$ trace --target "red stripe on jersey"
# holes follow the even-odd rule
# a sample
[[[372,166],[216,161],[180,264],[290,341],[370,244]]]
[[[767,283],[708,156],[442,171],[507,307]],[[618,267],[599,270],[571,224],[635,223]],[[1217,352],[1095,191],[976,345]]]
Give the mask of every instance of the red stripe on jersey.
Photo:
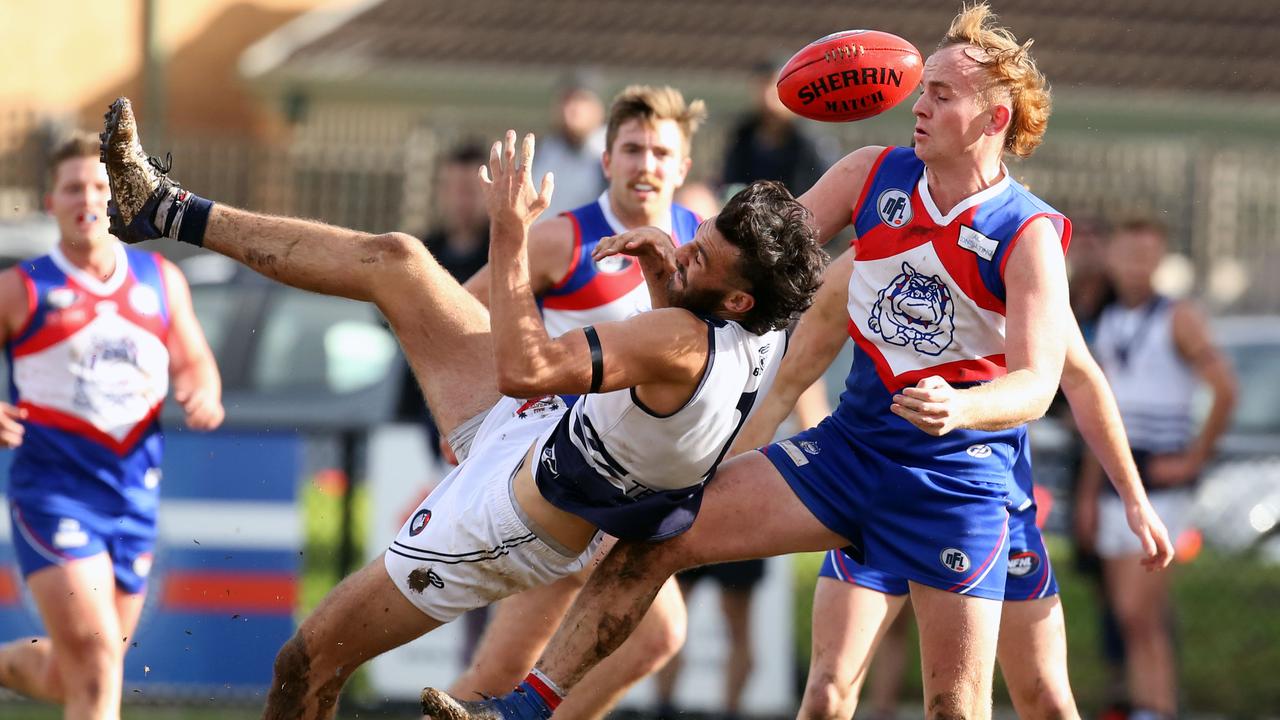
[[[936,229],[933,243],[935,251],[948,273],[959,284],[959,288],[980,308],[1003,315],[1007,312],[1005,303],[991,292],[982,278],[979,263],[975,260],[976,254],[958,245],[961,225],[974,229],[974,221],[978,208],[974,207],[964,211],[948,227]]]
[[[112,450],[118,455],[123,456],[134,447],[142,435],[151,425],[160,412],[163,403],[158,403],[148,411],[147,415],[135,425],[123,439],[118,441],[113,437],[85,420],[54,409],[38,406],[25,401],[19,403],[19,407],[28,410],[28,420],[34,423],[71,433],[90,439]]]
[[[161,604],[167,608],[179,610],[214,611],[238,609],[242,612],[278,614],[292,614],[297,598],[297,581],[292,575],[261,573],[171,571],[164,576]]]
[[[1009,248],[1002,259],[1000,269],[1000,275],[1003,280],[1005,273],[1005,269],[1016,245],[1022,237],[1024,232],[1031,223],[1040,218],[1058,218],[1063,222],[1063,228],[1060,237],[1064,256],[1068,249],[1071,237],[1071,224],[1068,218],[1062,215],[1054,213],[1038,213],[1030,217],[1018,228],[1010,242]]]
[[[631,265],[619,273],[598,273],[585,285],[569,294],[554,296],[543,296],[543,309],[568,310],[583,310],[595,308],[610,303],[625,295],[644,283],[644,277],[637,261],[632,260]]]
[[[61,342],[74,335],[98,317],[96,305],[102,302],[113,302],[116,307],[116,314],[139,328],[159,338],[163,344],[167,344],[168,327],[159,311],[150,315],[143,315],[135,310],[129,300],[129,293],[138,286],[149,287],[137,281],[130,270],[130,277],[110,296],[98,296],[89,292],[72,278],[68,276],[65,287],[75,291],[77,299],[72,306],[46,313],[46,324],[28,339],[12,347],[14,358],[37,353]],[[164,292],[163,286],[158,292]],[[161,303],[166,301],[162,296]]]
[[[874,183],[877,173],[886,157],[894,148],[892,147],[885,147],[877,157],[864,181],[863,186],[855,203],[852,207],[850,224],[856,227],[858,217],[861,213],[863,205]]]
[[[938,229],[927,219],[927,215],[917,192],[913,190],[911,200],[914,220],[902,228],[894,228],[880,222],[858,239],[856,257],[860,262],[887,258],[930,242]]]
[[[848,323],[848,333],[857,346],[866,353],[876,367],[877,373],[883,385],[890,391],[895,391],[900,388],[914,385],[924,378],[937,375],[951,384],[988,381],[1007,374],[1005,355],[1001,354],[949,362],[895,375],[878,347],[861,333],[851,318]]]
[[[560,216],[568,218],[572,225],[573,239],[571,253],[570,265],[562,278],[552,285],[551,290],[556,290],[562,288],[572,277],[578,265],[582,242],[582,232],[577,217],[570,212],[565,212]]]
[[[23,270],[19,269],[19,277],[22,279],[26,289],[27,299],[27,309],[24,321],[16,333],[13,334],[12,338],[19,338],[27,331],[34,319],[38,305],[37,288],[34,279]]]

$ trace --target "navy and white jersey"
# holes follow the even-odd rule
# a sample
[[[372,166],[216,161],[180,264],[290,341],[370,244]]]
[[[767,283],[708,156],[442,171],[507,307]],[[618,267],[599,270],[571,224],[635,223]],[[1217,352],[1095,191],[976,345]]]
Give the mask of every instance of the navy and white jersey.
[[[1174,340],[1172,319],[1175,303],[1167,298],[1158,296],[1136,308],[1114,303],[1105,308],[1099,317],[1093,349],[1114,393],[1130,444],[1134,449],[1155,453],[1180,451],[1190,443],[1194,430],[1191,411],[1192,397],[1198,382],[1195,373],[1178,351]]]
[[[157,417],[168,389],[170,357],[167,348],[169,312],[160,256],[118,245],[114,273],[102,281],[73,266],[57,248],[49,255],[21,263],[17,268],[27,288],[29,307],[26,325],[5,345],[10,367],[10,389],[14,404],[28,411],[24,442],[15,452],[8,495],[15,501],[52,513],[64,513],[83,506],[107,513],[153,513],[158,497],[157,486],[162,442]]]
[[[545,327],[550,336],[555,337],[584,326],[625,319],[652,308],[649,292],[638,262],[629,256],[617,255],[597,261],[591,255],[601,239],[625,232],[626,228],[612,213],[606,191],[595,202],[563,214],[572,222],[574,233],[573,251],[570,266],[564,277],[539,298]],[[656,225],[671,236],[676,246],[692,241],[700,220],[691,210],[673,204],[669,221]]]
[[[787,345],[787,332],[777,330],[756,336],[734,322],[704,316],[708,335],[708,357],[701,382],[685,405],[673,413],[663,416],[647,408],[631,388],[580,397],[552,431],[539,438],[535,476],[542,494],[555,506],[591,521],[607,533],[625,539],[659,539],[683,532],[692,522],[700,505],[703,486],[712,476],[739,431],[773,381]]]

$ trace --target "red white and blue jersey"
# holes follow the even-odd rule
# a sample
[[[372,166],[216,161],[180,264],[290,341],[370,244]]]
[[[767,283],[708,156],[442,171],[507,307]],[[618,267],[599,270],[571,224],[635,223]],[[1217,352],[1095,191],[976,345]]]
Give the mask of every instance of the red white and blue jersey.
[[[849,432],[904,465],[961,472],[994,454],[1007,473],[1024,441],[1025,428],[993,432],[958,430],[939,438],[930,437],[890,411],[892,395],[934,374],[956,387],[966,387],[1005,376],[1005,265],[1027,227],[1038,218],[1048,218],[1061,236],[1064,252],[1070,236],[1069,220],[1008,177],[965,200],[944,215],[930,196],[924,164],[910,148],[887,148],[877,160],[852,212],[857,244],[848,291],[849,333],[856,345],[854,361],[834,419]]]
[[[169,359],[167,344],[170,320],[160,257],[117,244],[115,269],[109,278],[101,281],[71,264],[59,250],[17,266],[27,290],[28,310],[25,326],[6,344],[12,402],[28,412],[24,442],[15,452],[8,492],[13,501],[50,513],[70,513],[81,507],[103,512],[153,514],[157,500],[162,441],[157,418],[169,386]]]
[[[592,252],[601,239],[619,234],[626,230],[610,210],[607,191],[597,201],[563,214],[571,221],[574,231],[573,253],[569,268],[564,277],[539,298],[545,327],[550,336],[555,337],[584,326],[625,319],[652,308],[649,292],[638,262],[627,256],[617,255],[597,261],[592,259]],[[670,235],[677,246],[692,240],[700,221],[696,214],[684,207],[673,205],[669,224],[658,225]]]

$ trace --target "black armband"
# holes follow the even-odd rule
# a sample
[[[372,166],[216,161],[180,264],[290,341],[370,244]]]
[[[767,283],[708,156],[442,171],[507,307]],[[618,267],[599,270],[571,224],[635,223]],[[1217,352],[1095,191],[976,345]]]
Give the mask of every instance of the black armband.
[[[583,330],[589,347],[592,367],[592,377],[589,393],[599,393],[603,380],[603,353],[598,335],[593,326],[585,326]]]

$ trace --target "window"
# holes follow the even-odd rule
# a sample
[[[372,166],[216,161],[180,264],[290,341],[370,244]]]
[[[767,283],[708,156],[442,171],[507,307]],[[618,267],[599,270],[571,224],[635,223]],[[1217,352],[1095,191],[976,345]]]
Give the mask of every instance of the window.
[[[335,394],[349,393],[384,381],[393,368],[398,349],[394,337],[381,323],[375,311],[369,305],[348,300],[294,291],[282,291],[274,295],[261,331],[260,345],[254,365],[250,370],[250,389],[262,392],[323,389]]]

